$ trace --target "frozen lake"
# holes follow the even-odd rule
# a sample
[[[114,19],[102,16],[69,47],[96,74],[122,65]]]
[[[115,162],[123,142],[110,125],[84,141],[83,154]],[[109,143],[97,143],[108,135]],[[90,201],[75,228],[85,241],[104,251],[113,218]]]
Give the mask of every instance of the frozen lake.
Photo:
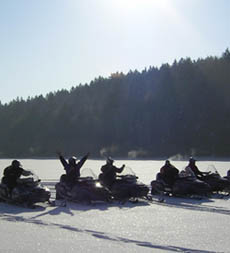
[[[230,252],[229,234],[230,230],[230,201],[228,197],[221,199],[215,196],[211,199],[195,200],[169,197],[165,203],[154,203],[141,202],[137,204],[126,203],[125,205],[100,203],[93,205],[87,205],[68,203],[67,207],[52,207],[41,204],[39,208],[33,210],[0,203],[0,252],[111,252],[191,252]],[[21,159],[24,169],[32,169],[52,191],[52,197],[55,193],[54,185],[64,171],[59,160],[39,160]],[[116,160],[115,165],[119,167],[124,164],[133,169],[141,181],[149,185],[165,161]],[[230,162],[197,161],[197,165],[200,170],[206,170],[210,164],[214,165],[221,175],[225,176],[230,166]],[[95,174],[99,175],[100,167],[106,162],[102,160],[87,160],[83,168],[91,168]],[[11,160],[1,159],[0,164],[0,176],[5,167],[10,164]],[[180,161],[171,162],[180,170],[186,166],[188,162]]]

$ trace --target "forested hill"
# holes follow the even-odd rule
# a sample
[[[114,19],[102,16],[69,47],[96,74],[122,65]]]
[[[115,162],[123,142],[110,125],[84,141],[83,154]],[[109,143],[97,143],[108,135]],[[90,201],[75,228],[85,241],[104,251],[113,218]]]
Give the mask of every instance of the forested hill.
[[[228,49],[219,57],[210,57],[193,61],[189,58],[175,62],[171,65],[165,64],[159,68],[151,67],[140,72],[131,70],[128,74],[116,73],[107,78],[99,77],[89,84],[81,85],[73,88],[69,91],[63,90],[43,96],[34,97],[26,100],[18,99],[6,104],[0,104],[0,157],[42,157],[55,156],[55,151],[60,149],[65,155],[74,154],[80,156],[89,151],[92,157],[103,157],[103,155],[110,155],[114,157],[134,157],[145,158],[168,157],[178,154],[187,155],[224,157],[230,155],[230,53]]]

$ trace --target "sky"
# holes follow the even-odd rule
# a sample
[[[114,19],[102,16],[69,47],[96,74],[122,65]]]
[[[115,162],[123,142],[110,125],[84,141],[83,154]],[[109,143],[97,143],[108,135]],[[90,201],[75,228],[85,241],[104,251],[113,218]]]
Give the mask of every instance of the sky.
[[[165,63],[172,64],[174,60],[189,57],[194,60],[211,56],[220,57],[225,50],[230,47],[230,0],[224,0],[38,0],[12,0],[8,1],[0,0],[0,99],[1,103],[7,103],[18,97],[25,99],[64,89],[68,90],[80,84],[86,84],[100,76],[107,77],[118,71],[125,74],[131,70],[136,70],[140,71],[151,66],[158,67]]]

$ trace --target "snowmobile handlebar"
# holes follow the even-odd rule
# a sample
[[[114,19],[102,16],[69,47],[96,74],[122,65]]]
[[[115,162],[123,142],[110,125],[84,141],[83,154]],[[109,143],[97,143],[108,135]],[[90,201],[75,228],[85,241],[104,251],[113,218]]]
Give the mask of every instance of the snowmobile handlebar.
[[[130,175],[128,174],[126,175],[116,175],[117,178],[129,178],[130,177],[138,179],[138,177],[134,175]]]

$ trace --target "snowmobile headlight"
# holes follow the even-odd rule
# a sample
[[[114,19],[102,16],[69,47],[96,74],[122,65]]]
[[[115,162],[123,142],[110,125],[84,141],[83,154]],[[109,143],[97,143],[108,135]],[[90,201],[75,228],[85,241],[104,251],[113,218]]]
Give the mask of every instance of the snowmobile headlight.
[[[95,186],[99,188],[101,188],[103,186],[99,183],[101,182],[96,182]]]
[[[48,187],[45,186],[44,189],[46,191],[50,191]]]

